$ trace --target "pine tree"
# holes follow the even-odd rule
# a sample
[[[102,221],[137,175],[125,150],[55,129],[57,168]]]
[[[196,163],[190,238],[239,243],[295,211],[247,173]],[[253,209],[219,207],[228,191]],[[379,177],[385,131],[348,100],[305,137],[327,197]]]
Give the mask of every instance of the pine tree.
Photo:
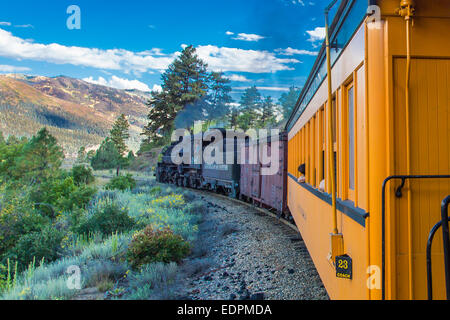
[[[255,85],[245,90],[241,97],[240,104],[240,108],[241,114],[238,119],[238,123],[239,127],[245,131],[251,128],[255,128],[257,126],[257,122],[259,117],[260,110],[262,106],[262,99],[261,95]]]
[[[225,78],[221,72],[211,72],[209,79],[209,92],[207,96],[207,104],[205,112],[208,124],[215,120],[221,120],[225,118],[230,112],[230,104],[233,100],[229,93],[232,91],[230,84],[229,86],[230,80]]]
[[[111,131],[110,132],[110,136],[111,140],[115,145],[118,151],[121,156],[124,156],[128,150],[128,148],[126,144],[126,141],[129,137],[129,126],[130,126],[126,117],[124,114],[121,114],[116,120]]]
[[[100,170],[117,168],[121,164],[122,158],[118,150],[117,149],[116,145],[110,138],[106,138],[101,145],[93,157],[91,161],[91,165],[94,170]]]
[[[279,102],[282,107],[283,120],[288,120],[296,104],[299,97],[300,91],[301,90],[297,88],[293,86],[291,86],[289,92],[287,93],[283,93],[281,97],[279,98]]]
[[[94,157],[96,152],[93,150],[89,150],[91,151],[87,152],[86,156],[86,160],[87,162],[91,162],[93,158]]]
[[[85,147],[83,146],[81,147],[80,148],[78,152],[77,157],[77,158],[76,162],[78,163],[82,163],[86,161],[86,156],[87,156]]]
[[[197,55],[192,45],[185,48],[177,59],[173,62],[162,76],[162,92],[152,92],[152,97],[147,105],[151,108],[148,117],[149,122],[142,133],[146,138],[145,142],[156,146],[165,144],[170,139],[170,135],[174,128],[174,122],[178,113],[190,105],[192,106],[198,99],[202,99],[207,94],[207,66]]]
[[[5,143],[0,144],[0,184],[4,182],[18,179],[24,176],[24,171],[20,170],[17,170],[17,159],[23,155],[23,150],[25,146],[28,142],[26,139],[20,140],[14,136],[10,135]]]
[[[18,159],[16,169],[19,172],[25,172],[25,178],[32,183],[41,183],[53,175],[60,167],[64,158],[64,154],[62,148],[57,143],[56,138],[52,136],[46,128],[42,128],[36,135],[32,137],[28,143],[23,147],[22,154]]]
[[[238,128],[239,122],[239,112],[238,107],[234,106],[231,106],[230,109],[231,109],[227,117],[228,124],[228,128],[235,130]]]
[[[276,107],[270,95],[264,101],[262,105],[262,114],[258,122],[260,128],[264,128],[273,126],[276,122]]]

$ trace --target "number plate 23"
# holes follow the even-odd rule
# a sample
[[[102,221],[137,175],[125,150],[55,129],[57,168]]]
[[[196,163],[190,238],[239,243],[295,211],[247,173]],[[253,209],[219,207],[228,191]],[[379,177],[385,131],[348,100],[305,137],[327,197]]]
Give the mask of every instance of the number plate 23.
[[[339,279],[340,278],[351,280],[352,278],[352,259],[348,256],[337,256],[335,261],[336,269],[336,275]]]

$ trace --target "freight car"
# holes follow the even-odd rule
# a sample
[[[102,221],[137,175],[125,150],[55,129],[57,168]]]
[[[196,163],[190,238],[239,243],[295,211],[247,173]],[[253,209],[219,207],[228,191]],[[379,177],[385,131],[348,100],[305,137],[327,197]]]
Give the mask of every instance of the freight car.
[[[257,206],[266,208],[274,211],[280,216],[292,222],[292,217],[287,206],[287,192],[286,188],[287,180],[287,136],[286,132],[281,132],[277,138],[279,142],[278,150],[274,150],[279,153],[278,159],[279,163],[278,170],[274,175],[263,175],[261,170],[269,165],[263,165],[260,160],[255,164],[250,164],[249,157],[252,142],[258,150],[264,150],[270,158],[272,150],[272,142],[275,136],[270,136],[263,142],[259,140],[253,142],[247,141],[245,145],[245,162],[241,165],[240,188],[240,198],[252,203]]]

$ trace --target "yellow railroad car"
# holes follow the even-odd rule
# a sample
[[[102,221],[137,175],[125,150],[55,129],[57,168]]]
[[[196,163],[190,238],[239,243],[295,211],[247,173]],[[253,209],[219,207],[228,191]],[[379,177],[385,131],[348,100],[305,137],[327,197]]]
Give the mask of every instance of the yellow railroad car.
[[[286,127],[288,134],[288,205],[331,299],[427,299],[429,288],[427,282],[427,245],[430,231],[441,219],[441,208],[445,208],[443,201],[450,193],[450,0],[341,0],[335,9],[334,18],[329,30],[329,56],[324,44]],[[434,299],[447,299],[444,257],[444,239],[440,228],[436,233],[431,249],[432,267],[432,293]],[[301,164],[306,164],[303,183],[298,170]],[[330,87],[327,75],[327,56],[331,67]]]

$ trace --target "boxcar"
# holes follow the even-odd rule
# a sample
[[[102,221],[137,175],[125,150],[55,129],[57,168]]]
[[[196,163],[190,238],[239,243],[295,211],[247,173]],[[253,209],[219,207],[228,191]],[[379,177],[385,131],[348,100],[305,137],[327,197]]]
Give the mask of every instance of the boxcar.
[[[433,263],[429,273],[433,275],[432,288],[427,285],[427,241],[430,231],[441,219],[441,201],[450,194],[450,44],[448,40],[450,29],[450,0],[380,0],[342,0],[330,28],[332,101],[328,101],[326,46],[323,45],[293,113],[287,124],[289,147],[288,205],[330,297],[334,299],[426,299],[430,288],[434,299],[446,298],[444,251],[444,242],[440,231],[436,236],[430,251]],[[333,180],[329,173],[328,153],[333,154],[337,170]],[[306,183],[297,183],[299,164],[306,164]],[[337,218],[332,210],[331,183],[335,179]],[[325,192],[319,191],[319,184],[325,180]],[[330,107],[331,120],[326,118]],[[330,120],[332,131],[328,130]]]
[[[279,148],[275,151],[278,152],[279,170],[273,175],[262,175],[262,169],[270,165],[261,165],[261,160],[256,164],[249,164],[249,149],[254,146],[248,142],[245,144],[245,163],[241,165],[240,189],[241,193],[241,197],[251,200],[254,204],[274,210],[278,213],[290,217],[288,213],[286,185],[287,181],[287,134],[283,132],[278,136]],[[264,149],[271,158],[272,144],[273,137],[268,137],[266,142],[257,141],[256,146],[260,149]]]

